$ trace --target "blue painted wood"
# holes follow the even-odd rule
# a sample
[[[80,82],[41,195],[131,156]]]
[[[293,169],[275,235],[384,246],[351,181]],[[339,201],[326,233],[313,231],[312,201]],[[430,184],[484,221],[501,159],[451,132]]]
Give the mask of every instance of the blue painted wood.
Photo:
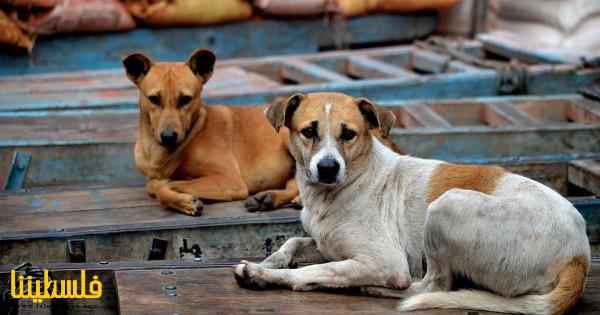
[[[479,72],[463,72],[423,76],[416,78],[397,78],[362,80],[347,82],[333,82],[293,85],[284,85],[280,87],[254,90],[221,89],[213,92],[207,90],[204,98],[207,104],[219,104],[242,105],[270,103],[275,97],[288,95],[299,91],[304,92],[335,91],[355,96],[367,97],[377,101],[424,99],[442,99],[491,96],[499,95],[498,88],[499,75],[491,70],[483,70]],[[117,89],[110,90],[50,92],[41,94],[0,94],[0,111],[99,108],[136,108],[137,91],[133,89]],[[575,70],[572,66],[562,67],[540,67],[528,72],[528,92],[532,95],[559,94],[575,93],[580,87],[592,84],[600,78],[600,69]]]
[[[24,152],[18,152],[18,151],[14,153],[13,158],[11,162],[9,173],[5,182],[4,190],[14,190],[21,189],[25,187],[25,182],[31,160],[31,154]]]
[[[166,60],[181,60],[187,57],[191,51],[199,47],[211,48],[221,59],[239,57],[254,57],[279,54],[291,54],[317,52],[321,47],[334,47],[336,38],[335,28],[322,19],[302,19],[294,20],[255,20],[194,28],[138,29],[129,32],[80,36],[74,35],[66,35],[50,37],[38,37],[32,57],[8,55],[0,52],[0,75],[9,75],[67,71],[86,69],[103,69],[120,67],[120,61],[123,56],[134,51],[142,51],[157,59]],[[374,15],[350,19],[345,22],[346,34],[341,34],[347,45],[365,45],[384,42],[401,42],[428,35],[434,30],[437,16],[433,13],[420,13],[411,15]]]

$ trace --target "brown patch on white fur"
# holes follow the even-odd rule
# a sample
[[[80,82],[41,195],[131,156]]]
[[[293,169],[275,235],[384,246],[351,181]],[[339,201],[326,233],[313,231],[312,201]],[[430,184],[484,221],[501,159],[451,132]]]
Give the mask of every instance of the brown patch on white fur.
[[[550,298],[551,310],[551,315],[558,315],[563,314],[574,306],[582,295],[585,285],[586,275],[589,267],[587,259],[584,257],[574,257],[573,259],[563,266],[559,273],[557,286],[549,293]]]
[[[429,183],[428,203],[431,203],[448,190],[455,188],[478,191],[487,194],[491,194],[495,191],[498,180],[506,173],[502,167],[496,166],[463,165],[443,163],[434,170]]]

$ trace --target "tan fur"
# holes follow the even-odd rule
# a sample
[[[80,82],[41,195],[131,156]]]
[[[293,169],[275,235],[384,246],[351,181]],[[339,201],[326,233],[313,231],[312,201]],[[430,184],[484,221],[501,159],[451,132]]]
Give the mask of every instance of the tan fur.
[[[212,74],[212,64],[205,65],[200,58],[215,57],[209,51],[199,50],[193,54],[187,62],[154,63],[141,54],[135,54],[123,59],[128,76],[139,88],[140,125],[135,150],[136,165],[148,179],[147,190],[150,195],[155,197],[165,206],[192,215],[199,214],[202,207],[202,200],[217,201],[242,200],[246,198],[251,201],[253,208],[248,210],[268,210],[282,206],[297,197],[298,190],[293,177],[294,162],[288,151],[288,130],[283,128],[278,134],[264,117],[265,107],[204,106],[201,99],[202,88]],[[161,142],[161,132],[167,128],[178,133],[176,149],[165,147]],[[178,106],[182,95],[191,96],[191,100],[186,106]],[[150,96],[160,96],[160,106],[151,101]],[[260,200],[252,199],[251,194],[260,194]]]
[[[489,194],[493,193],[496,187],[498,180],[506,173],[504,169],[498,166],[488,166],[466,165],[451,164],[443,163],[438,166],[434,171],[430,179],[428,197],[428,202],[431,203],[448,190],[455,188],[478,191],[484,193]]]
[[[562,268],[558,276],[558,284],[550,293],[550,299],[552,307],[552,315],[562,315],[574,306],[582,295],[585,285],[585,281],[588,268],[588,262],[586,257],[575,257]]]

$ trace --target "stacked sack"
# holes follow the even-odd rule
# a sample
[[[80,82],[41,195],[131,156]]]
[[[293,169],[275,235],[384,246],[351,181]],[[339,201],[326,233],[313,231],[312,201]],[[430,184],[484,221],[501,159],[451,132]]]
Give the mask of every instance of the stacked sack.
[[[30,51],[33,46],[33,40],[37,34],[51,34],[77,32],[79,33],[92,32],[118,31],[135,28],[135,23],[125,7],[117,0],[9,0],[8,4],[0,14],[0,43],[27,49]]]
[[[404,13],[422,10],[429,10],[446,8],[457,3],[459,0],[254,0],[254,4],[264,12],[273,15],[287,15],[291,16],[306,15],[315,15],[335,12],[347,17],[357,16],[374,13]]]
[[[125,0],[126,5],[131,14],[137,18],[146,25],[155,26],[184,26],[203,25],[221,23],[249,19],[252,15],[252,5],[244,0]]]
[[[577,61],[579,57],[583,56],[587,57],[600,54],[600,36],[596,35],[600,27],[600,1],[596,0],[529,0],[525,1],[505,0],[489,0],[485,29],[488,33],[480,36],[481,39],[519,48],[529,48],[551,55],[555,55],[569,61]],[[442,10],[438,27],[438,31],[444,34],[467,36],[474,32],[472,28],[473,10],[476,0],[464,0],[452,8]]]
[[[600,54],[600,37],[597,32],[600,28],[600,1],[596,0],[544,0],[510,1],[504,0],[495,2],[490,7],[488,17],[491,27],[495,30],[508,32],[525,43],[533,41],[540,47],[579,51]]]

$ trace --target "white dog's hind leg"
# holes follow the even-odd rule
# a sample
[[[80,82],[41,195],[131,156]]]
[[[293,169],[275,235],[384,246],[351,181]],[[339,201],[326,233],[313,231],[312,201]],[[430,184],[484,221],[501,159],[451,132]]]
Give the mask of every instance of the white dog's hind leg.
[[[317,248],[316,243],[311,237],[293,237],[288,240],[282,245],[280,249],[271,255],[259,264],[263,267],[266,268],[276,269],[289,268],[298,263],[320,263],[325,262],[325,260]]]

